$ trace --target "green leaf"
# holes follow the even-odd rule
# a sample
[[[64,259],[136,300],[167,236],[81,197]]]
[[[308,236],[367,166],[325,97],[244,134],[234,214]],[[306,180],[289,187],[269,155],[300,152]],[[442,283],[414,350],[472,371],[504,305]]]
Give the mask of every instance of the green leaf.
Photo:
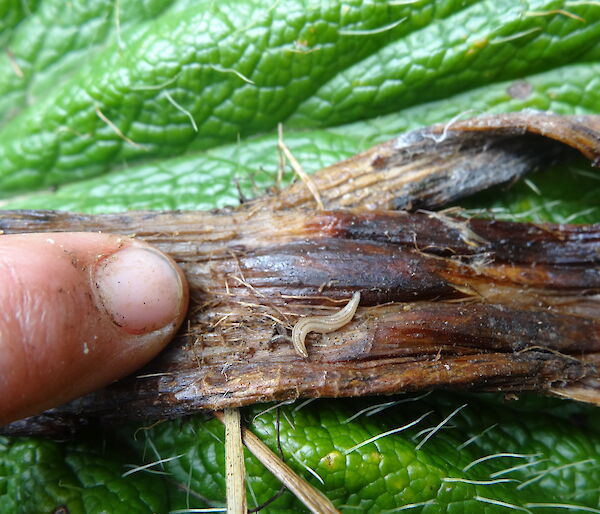
[[[148,21],[135,20],[124,30],[118,10],[113,13],[103,2],[92,2],[70,16],[71,38],[42,23],[45,3],[30,23],[22,22],[22,34],[14,34],[8,45],[16,45],[32,34],[68,57],[54,59],[65,77],[56,87],[46,87],[53,79],[53,63],[43,58],[39,74],[34,68],[26,72],[40,76],[41,94],[0,129],[0,187],[5,194],[83,179],[138,162],[167,158],[224,144],[261,133],[273,132],[278,122],[301,128],[335,126],[396,111],[427,101],[438,100],[488,84],[598,59],[599,7],[590,3],[570,7],[570,17],[557,11],[555,1],[519,2],[509,2],[502,9],[494,2],[393,3],[352,1],[341,7],[338,1],[314,3],[296,0],[267,5],[263,2],[246,0],[234,2],[175,4],[161,12],[162,4],[148,10]],[[33,62],[31,44],[13,59],[22,63]],[[112,33],[103,25],[90,32],[87,26],[109,18],[115,22]],[[88,41],[89,52],[71,65],[65,64]],[[48,9],[59,9],[52,0],[47,0]],[[47,46],[39,44],[36,56]],[[6,68],[5,77],[16,75]],[[15,86],[12,91],[22,95],[22,90]],[[94,38],[107,42],[98,46]],[[576,83],[585,85],[583,76]]]
[[[449,395],[440,393],[424,397],[404,396],[377,402],[370,400],[321,400],[305,406],[299,405],[281,407],[279,419],[275,411],[257,407],[245,410],[247,425],[278,453],[277,430],[285,461],[317,487],[325,491],[339,509],[378,512],[409,504],[422,504],[425,512],[505,512],[498,502],[521,506],[531,503],[571,503],[591,506],[600,503],[600,493],[595,484],[600,477],[600,443],[596,424],[584,417],[593,408],[576,406],[569,413],[580,416],[580,423],[576,426],[562,414],[564,401],[546,401],[546,414],[538,413],[523,424],[523,412],[530,412],[531,405],[523,409],[518,402],[498,408],[498,397]],[[223,505],[225,492],[223,428],[218,421],[197,416],[185,422],[166,422],[144,432],[144,438],[137,438],[136,447],[165,462],[164,467],[175,480],[205,497],[212,507]],[[255,458],[246,453],[250,506],[256,506],[276,494],[280,486],[273,477],[268,476]],[[271,505],[279,512],[300,509],[300,505],[289,492]],[[134,441],[130,432],[121,435],[127,441]],[[387,431],[399,429],[397,433],[385,435]]]
[[[0,3],[0,197],[3,208],[48,208],[101,212],[135,209],[206,209],[238,204],[240,194],[254,197],[274,185],[278,170],[276,127],[282,122],[286,144],[309,173],[407,130],[456,118],[534,108],[566,114],[597,113],[600,109],[600,3],[586,0],[436,0],[366,1],[140,0],[7,0]],[[493,395],[452,395],[437,393],[368,415],[377,403],[408,398],[315,402],[284,407],[278,428],[285,460],[347,512],[379,512],[407,506],[409,513],[505,513],[515,508],[538,513],[565,511],[600,512],[598,413],[588,406],[531,397],[510,404]],[[198,416],[162,424],[150,430],[120,428],[70,443],[17,439],[0,441],[0,512],[48,512],[64,503],[73,512],[148,512],[224,505],[224,457],[222,428],[216,421]],[[522,220],[570,222],[600,222],[600,173],[578,162],[535,174],[509,190],[497,188],[462,203],[472,213]],[[278,482],[252,457],[247,455],[249,504],[258,505],[280,490]],[[244,411],[249,426],[277,452],[277,418],[274,411],[259,415],[259,407]],[[268,507],[268,512],[296,512],[304,510],[288,492]],[[354,445],[414,421],[431,410],[417,425],[346,453]],[[124,464],[147,464],[168,459],[123,478]],[[441,424],[421,448],[417,446],[431,432],[418,432]],[[286,169],[285,184],[294,179]]]
[[[0,439],[0,513],[4,514],[52,512],[60,506],[65,506],[71,514],[88,513],[125,512],[139,514],[165,511],[168,507],[168,493],[163,481],[152,475],[121,476],[126,470],[116,452],[102,450],[102,440],[94,443],[73,443],[63,444],[33,439]]]
[[[205,209],[235,205],[240,201],[234,184],[239,183],[245,195],[253,197],[273,185],[278,169],[277,136],[272,134],[200,152],[192,152],[176,158],[157,159],[147,164],[128,167],[98,178],[85,180],[60,187],[54,191],[24,195],[0,203],[4,208],[53,208],[90,212],[115,212],[130,209]],[[600,63],[593,65],[570,65],[528,77],[526,81],[507,81],[461,93],[439,101],[409,108],[399,113],[327,129],[285,132],[285,142],[308,173],[336,162],[405,131],[475,113],[499,113],[531,108],[551,110],[562,114],[594,112],[593,105],[600,105]],[[579,194],[576,190],[588,192],[580,207],[573,206],[572,211],[593,209],[598,204],[595,180],[599,176],[582,164],[578,172],[568,173],[579,178],[568,187],[577,203]],[[550,186],[560,175],[557,171],[549,181]],[[546,210],[546,219],[552,220],[550,208]],[[571,85],[567,81],[569,76],[578,78]],[[496,189],[492,196],[503,198]],[[564,190],[562,186],[554,189],[559,193]],[[288,171],[286,182],[293,177]]]

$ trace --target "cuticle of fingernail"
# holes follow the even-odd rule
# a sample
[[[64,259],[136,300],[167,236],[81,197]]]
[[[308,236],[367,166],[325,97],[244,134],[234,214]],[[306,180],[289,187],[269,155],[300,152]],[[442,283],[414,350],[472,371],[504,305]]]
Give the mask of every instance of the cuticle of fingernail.
[[[119,247],[114,251],[110,253],[100,254],[97,255],[97,259],[93,266],[91,266],[90,273],[90,279],[93,286],[93,293],[96,299],[96,304],[117,327],[122,328],[122,324],[119,324],[113,315],[113,313],[108,309],[106,300],[103,296],[101,287],[97,278],[99,271],[107,265],[109,260],[118,252],[123,249],[119,244]]]

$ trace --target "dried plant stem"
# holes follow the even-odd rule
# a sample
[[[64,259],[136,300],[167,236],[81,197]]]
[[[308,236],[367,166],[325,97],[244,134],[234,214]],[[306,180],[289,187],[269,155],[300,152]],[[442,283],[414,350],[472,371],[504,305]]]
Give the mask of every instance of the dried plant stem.
[[[311,177],[306,173],[300,164],[283,141],[283,136],[282,125],[279,123],[278,130],[278,147],[290,164],[295,173],[298,175],[303,183],[310,192],[320,210],[324,210],[325,208],[318,189]]]
[[[129,378],[28,421],[1,428],[2,434],[60,436],[83,423],[131,418],[154,419],[178,417],[201,410],[217,411],[262,402],[301,398],[369,396],[452,388],[476,391],[539,391],[600,404],[600,225],[528,224],[463,217],[433,211],[474,192],[503,183],[512,183],[529,171],[570,156],[575,149],[600,167],[600,116],[562,116],[525,112],[450,122],[405,134],[310,176],[327,211],[314,210],[315,198],[303,181],[234,209],[208,212],[134,212],[100,215],[38,211],[1,211],[0,233],[75,231],[131,234],[172,256],[184,271],[191,288],[192,303],[185,329],[152,363]],[[350,322],[331,333],[309,334],[310,356],[305,360],[295,353],[286,336],[299,320],[324,317],[355,292],[361,292],[360,307]],[[280,155],[287,155],[280,136]]]
[[[310,511],[316,514],[340,514],[330,500],[321,492],[314,487],[301,477],[286,464],[264,443],[253,433],[245,427],[241,427],[241,431],[242,441],[251,453],[293,493]],[[215,416],[225,424],[225,414],[216,411]]]
[[[227,514],[247,514],[247,506],[245,484],[245,470],[241,430],[240,414],[238,409],[232,408],[226,408],[223,412],[223,422],[225,426],[225,445],[226,467],[226,487],[227,509]]]

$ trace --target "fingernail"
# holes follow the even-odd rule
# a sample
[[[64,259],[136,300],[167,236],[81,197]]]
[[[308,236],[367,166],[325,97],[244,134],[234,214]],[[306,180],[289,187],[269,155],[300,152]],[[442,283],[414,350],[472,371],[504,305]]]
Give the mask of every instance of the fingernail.
[[[179,318],[184,303],[184,293],[182,281],[175,264],[157,251],[141,247],[130,246],[113,254],[99,262],[95,270],[94,281],[98,298],[106,312],[110,315],[115,323],[128,333],[135,334],[147,334],[163,327]]]

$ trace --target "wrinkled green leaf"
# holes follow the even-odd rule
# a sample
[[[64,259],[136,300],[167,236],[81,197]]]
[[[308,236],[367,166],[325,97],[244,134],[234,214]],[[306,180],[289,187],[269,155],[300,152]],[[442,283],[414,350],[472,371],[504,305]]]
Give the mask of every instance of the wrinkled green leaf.
[[[532,108],[572,114],[600,111],[600,3],[592,1],[560,0],[258,1],[120,0],[114,1],[6,0],[0,8],[0,144],[0,204],[5,208],[52,208],[96,212],[142,209],[210,208],[238,204],[237,183],[245,196],[256,196],[273,185],[277,174],[276,126],[283,122],[286,143],[307,171],[314,171],[404,131],[454,118]],[[359,411],[385,400],[323,401],[286,407],[279,425],[282,449],[287,462],[328,495],[345,512],[378,512],[412,505],[408,512],[503,513],[515,508],[537,512],[600,512],[598,413],[591,407],[530,397],[507,405],[495,396],[433,394],[418,401],[402,403],[370,416]],[[88,440],[64,444],[25,440],[2,440],[0,450],[0,512],[47,512],[64,503],[73,512],[147,512],[224,505],[223,435],[218,422],[195,417],[140,431],[124,428],[102,434],[95,444]],[[470,212],[522,220],[600,222],[600,175],[582,162],[538,173],[508,190],[498,188],[463,203]],[[266,500],[280,488],[275,479],[247,455],[249,503],[254,506]],[[249,425],[276,451],[276,413],[259,415],[260,407],[244,411]],[[414,421],[431,410],[419,424],[343,455],[349,448],[369,438]],[[288,492],[269,507],[269,512],[299,512],[302,508]],[[143,464],[171,458],[148,469],[168,473],[160,476],[143,470],[122,479],[127,463]],[[418,450],[426,433],[463,404],[467,403]],[[115,452],[120,444],[129,448],[131,459]],[[477,483],[501,479],[518,482]],[[286,169],[286,183],[294,178]]]
[[[285,461],[317,487],[323,489],[340,509],[377,512],[409,504],[423,504],[423,512],[504,512],[505,507],[493,506],[494,501],[520,506],[530,503],[564,503],[596,505],[600,502],[600,490],[594,485],[600,477],[600,443],[595,420],[581,417],[577,427],[563,414],[565,401],[547,400],[544,404],[547,412],[522,422],[523,412],[531,413],[526,400],[498,407],[498,397],[447,395],[438,393],[423,397],[408,396],[376,401],[320,400],[303,407],[299,403],[281,408],[279,422],[275,411],[257,407],[245,410],[247,425],[277,452],[277,429]],[[172,477],[194,491],[203,491],[212,506],[222,505],[225,491],[223,429],[218,421],[196,416],[189,420],[164,423],[146,433],[135,442],[140,451],[151,455],[153,460],[175,458],[163,464]],[[260,504],[278,492],[279,485],[273,477],[266,477],[256,458],[246,455],[249,503]],[[273,503],[273,508],[290,510],[300,509],[300,505],[289,492]],[[359,446],[373,437],[407,426],[405,430]],[[569,414],[581,416],[592,409],[576,407]],[[125,441],[133,440],[130,433],[124,433]]]
[[[12,439],[0,438],[0,512],[15,514],[52,512],[60,506],[66,506],[71,514],[122,512],[140,514],[162,512],[168,509],[168,490],[162,480],[152,475],[137,475],[129,477],[121,477],[126,470],[119,454],[112,450],[103,450],[102,441],[91,443],[68,443],[64,444],[32,439]]]

